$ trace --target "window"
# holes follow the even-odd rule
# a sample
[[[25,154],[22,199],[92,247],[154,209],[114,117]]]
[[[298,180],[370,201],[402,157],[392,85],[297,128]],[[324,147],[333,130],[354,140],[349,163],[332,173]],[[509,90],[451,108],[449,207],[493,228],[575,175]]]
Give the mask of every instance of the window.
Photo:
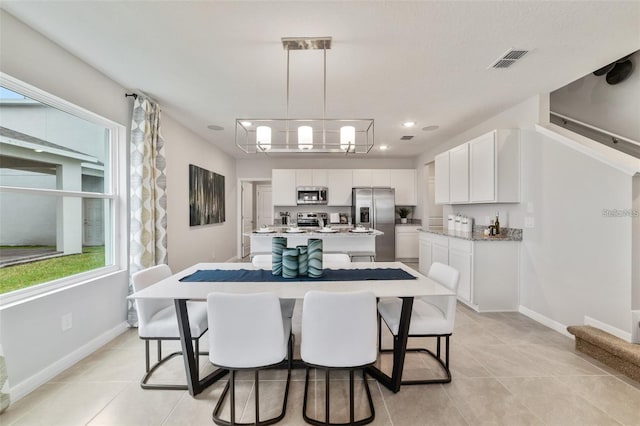
[[[122,248],[117,246],[119,226],[123,222],[119,200],[118,164],[125,164],[117,158],[119,141],[123,140],[123,127],[52,96],[5,76],[0,76],[0,195],[0,305],[118,270],[121,264]]]

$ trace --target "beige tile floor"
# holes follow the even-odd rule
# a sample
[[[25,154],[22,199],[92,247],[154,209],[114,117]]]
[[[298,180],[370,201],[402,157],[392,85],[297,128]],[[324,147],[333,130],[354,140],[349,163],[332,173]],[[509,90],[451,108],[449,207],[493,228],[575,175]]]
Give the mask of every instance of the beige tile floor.
[[[517,313],[479,314],[459,304],[452,344],[451,359],[453,382],[445,385],[405,386],[396,395],[369,378],[376,413],[375,425],[576,425],[640,425],[640,384],[573,350],[573,341]],[[144,347],[135,330],[130,330],[13,405],[0,418],[0,425],[211,425],[211,413],[225,383],[216,383],[194,399],[185,391],[162,391],[142,390],[138,383],[144,368]],[[284,390],[285,374],[281,371],[264,372],[260,388],[262,418],[276,412]],[[304,370],[294,370],[292,377],[286,416],[281,425],[304,425],[301,413],[304,387]],[[345,374],[336,374],[331,393],[332,421],[346,421],[347,382]],[[236,405],[242,421],[253,421],[254,411],[252,400],[253,384],[248,376],[240,376]],[[324,376],[311,374],[309,414],[323,418],[324,396]],[[416,354],[407,357],[405,377],[439,373],[432,363]],[[177,382],[183,380],[183,362],[178,356],[157,373],[157,380]],[[360,415],[367,415],[365,394],[360,380],[355,390]],[[300,307],[298,303],[294,317],[294,333],[300,330]],[[390,369],[390,358],[386,355],[379,360],[384,370]],[[202,375],[211,370],[205,357],[201,357]],[[385,335],[386,346],[391,340]]]

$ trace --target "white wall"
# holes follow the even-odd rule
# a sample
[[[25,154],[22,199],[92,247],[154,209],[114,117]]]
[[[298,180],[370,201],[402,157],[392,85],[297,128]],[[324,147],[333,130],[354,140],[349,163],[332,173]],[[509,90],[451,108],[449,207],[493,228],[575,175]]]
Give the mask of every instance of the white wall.
[[[162,119],[162,132],[164,136],[167,162],[168,242],[169,264],[173,271],[178,271],[199,262],[225,261],[236,255],[237,181],[235,167],[235,160],[181,125],[164,113]],[[215,224],[193,227],[189,227],[189,163],[225,176],[225,223]]]
[[[625,81],[615,85],[608,85],[604,76],[596,76],[591,73],[551,93],[550,99],[552,111],[556,112],[608,131],[640,142],[640,121],[638,117],[640,109],[640,52],[637,52],[630,57],[634,67],[633,73]]]
[[[544,98],[535,97],[521,103],[449,140],[442,145],[426,153],[418,160],[420,164],[430,161],[433,156],[495,128],[522,128],[522,202],[517,204],[445,206],[444,215],[457,211],[473,217],[481,224],[486,224],[485,216],[493,216],[499,210],[502,226],[523,228],[525,215],[535,217],[535,228],[523,230],[520,263],[520,305],[561,324],[568,325],[583,324],[585,315],[625,332],[630,333],[631,321],[632,221],[640,218],[603,218],[602,209],[632,209],[632,177],[618,170],[536,132],[533,125],[545,116],[539,116],[540,101],[545,104]]]
[[[119,330],[126,318],[127,273],[123,271],[93,282],[68,289],[0,311],[0,337],[5,354],[12,391],[14,398],[38,385],[39,380],[45,379],[58,368],[64,368],[64,362],[83,352],[95,338],[107,335],[114,330]],[[125,89],[0,9],[0,71],[123,125],[129,121],[129,104],[123,96]],[[61,314],[73,313],[73,328],[65,332],[61,332]]]
[[[415,168],[414,160],[410,158],[399,159],[388,158],[364,158],[338,157],[329,159],[315,158],[280,158],[276,159],[265,156],[260,156],[253,159],[238,160],[236,168],[238,178],[249,179],[271,179],[271,170],[274,169],[378,169],[400,169]]]

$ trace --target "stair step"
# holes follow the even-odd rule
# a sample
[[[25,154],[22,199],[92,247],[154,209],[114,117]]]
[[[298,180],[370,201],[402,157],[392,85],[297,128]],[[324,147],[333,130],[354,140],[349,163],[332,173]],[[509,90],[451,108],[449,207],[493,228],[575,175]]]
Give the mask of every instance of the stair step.
[[[622,373],[635,380],[640,381],[640,345],[629,343],[600,329],[590,326],[568,326],[567,331],[575,336],[576,350],[584,353],[602,362],[612,368]]]

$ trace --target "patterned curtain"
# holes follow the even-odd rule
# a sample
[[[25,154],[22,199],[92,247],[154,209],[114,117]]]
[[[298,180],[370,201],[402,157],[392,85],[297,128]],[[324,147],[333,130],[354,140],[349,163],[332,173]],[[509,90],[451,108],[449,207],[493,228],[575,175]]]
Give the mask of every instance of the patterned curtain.
[[[130,153],[130,209],[131,213],[130,224],[130,275],[138,271],[158,264],[167,263],[167,239],[166,163],[164,151],[164,141],[160,132],[160,107],[144,95],[139,95],[135,100],[132,118]],[[133,301],[128,302],[128,321],[131,326],[137,326],[137,313]],[[133,291],[131,279],[129,285],[129,294]]]

